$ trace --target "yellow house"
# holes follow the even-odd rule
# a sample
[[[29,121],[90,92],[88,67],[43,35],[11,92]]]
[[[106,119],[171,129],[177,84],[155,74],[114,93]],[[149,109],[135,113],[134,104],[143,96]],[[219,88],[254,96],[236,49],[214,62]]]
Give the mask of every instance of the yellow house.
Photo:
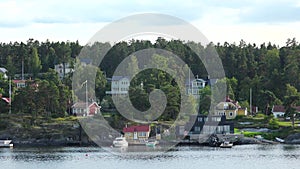
[[[247,108],[239,108],[238,111],[237,115],[243,116],[247,116],[248,114]]]
[[[124,127],[123,129],[124,135],[126,139],[126,140],[131,141],[146,140],[148,139],[150,134],[150,130],[151,130],[149,125],[139,125],[141,126],[136,126]]]
[[[241,108],[241,107],[238,102],[239,101],[234,101],[227,96],[224,102],[220,102],[215,108],[215,115],[225,115],[226,117],[226,119],[233,119],[238,115],[248,115],[248,113],[247,108]]]
[[[230,102],[221,102],[216,106],[215,111],[215,115],[219,115],[221,116],[225,115],[226,117],[226,119],[233,119],[237,116],[238,112],[238,107],[234,104]]]

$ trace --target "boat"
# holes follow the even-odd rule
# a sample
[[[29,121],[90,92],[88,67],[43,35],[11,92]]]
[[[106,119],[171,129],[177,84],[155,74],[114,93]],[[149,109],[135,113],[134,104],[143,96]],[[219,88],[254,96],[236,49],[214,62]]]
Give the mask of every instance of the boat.
[[[153,141],[148,141],[144,144],[148,147],[155,147],[158,142],[155,140]]]
[[[233,145],[234,144],[228,141],[223,141],[225,142],[221,143],[220,147],[223,148],[232,148]]]
[[[116,147],[128,147],[128,142],[127,142],[125,137],[119,137],[115,138],[115,140],[113,142],[113,146]]]
[[[265,138],[260,135],[257,135],[253,137],[261,141],[262,140]]]
[[[13,147],[13,146],[12,142],[11,144],[12,140],[0,140],[0,147],[4,148],[3,147],[5,148],[6,147]]]
[[[280,143],[284,143],[286,141],[280,138],[276,137],[275,137],[275,140]]]

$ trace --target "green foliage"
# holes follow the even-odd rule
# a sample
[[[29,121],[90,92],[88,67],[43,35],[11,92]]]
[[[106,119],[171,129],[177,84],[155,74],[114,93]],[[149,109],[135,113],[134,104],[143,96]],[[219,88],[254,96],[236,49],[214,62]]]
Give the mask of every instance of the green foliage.
[[[29,39],[26,43],[0,43],[0,65],[4,65],[9,71],[9,75],[17,74],[21,74],[22,61],[24,61],[25,73],[32,73],[35,78],[48,81],[50,86],[50,80],[54,83],[59,92],[59,102],[63,101],[61,106],[65,106],[65,101],[64,93],[71,89],[72,82],[70,77],[65,77],[62,84],[54,72],[48,69],[53,69],[55,64],[63,63],[64,67],[68,63],[73,66],[75,61],[79,56],[79,52],[82,58],[92,58],[94,65],[98,66],[97,58],[103,59],[99,66],[104,73],[110,78],[121,61],[131,54],[142,49],[157,48],[170,51],[182,59],[191,69],[193,74],[203,78],[207,78],[207,74],[204,64],[212,64],[217,61],[208,56],[218,55],[222,61],[226,76],[227,93],[219,93],[224,86],[220,85],[213,89],[213,93],[221,96],[225,94],[240,102],[249,103],[249,89],[252,88],[253,98],[253,105],[258,107],[265,114],[269,114],[273,105],[283,103],[287,106],[292,104],[299,105],[299,99],[294,97],[295,89],[300,90],[300,46],[295,39],[288,41],[287,45],[280,48],[272,44],[248,44],[243,40],[237,44],[231,44],[227,43],[214,45],[211,43],[205,46],[195,42],[184,42],[180,40],[174,40],[168,41],[159,37],[153,45],[150,41],[136,40],[116,43],[113,47],[108,43],[101,43],[99,42],[82,47],[78,42],[52,42],[48,41],[42,42],[33,39]],[[138,75],[138,78],[131,83],[136,86],[144,82],[144,90],[148,93],[154,89],[163,88],[169,85],[173,86],[172,90],[177,91],[173,79],[164,72],[160,72],[156,70],[150,70],[149,76],[143,75]],[[32,101],[26,101],[21,96],[33,99],[35,90],[28,86],[28,89],[20,90],[15,92],[15,98],[13,101],[17,108],[13,109],[23,112],[32,112],[36,104]],[[105,97],[104,93],[107,88],[103,72],[97,73],[96,84],[91,84],[88,86],[96,87],[96,98],[101,99]],[[203,113],[207,112],[210,103],[222,99],[215,95],[213,99],[209,94],[203,94],[200,103],[200,112]],[[172,60],[168,60],[163,56],[158,54],[153,56],[155,66],[163,68],[169,68],[172,70],[174,65]],[[166,90],[172,104],[169,108],[170,112],[178,110],[178,103],[174,100],[180,100],[179,93],[174,94],[170,91]],[[132,57],[132,65],[128,65],[130,70],[135,71],[139,68],[144,68]],[[1,81],[0,85],[4,96],[8,94],[7,87]],[[219,78],[218,73],[222,67],[214,69],[215,76],[210,78]],[[202,62],[190,48],[191,47],[201,54]],[[59,108],[54,110],[63,114],[65,109]],[[176,72],[180,77],[183,72]],[[89,74],[90,70],[82,70]],[[60,87],[63,84],[69,88]],[[55,87],[48,90],[55,91]],[[218,53],[213,50],[215,46]],[[288,90],[286,84],[290,85]],[[27,107],[23,109],[19,107]]]
[[[278,129],[279,127],[279,123],[277,118],[272,118],[269,120],[269,124],[268,124],[270,129]]]
[[[30,61],[30,72],[33,76],[34,78],[38,76],[37,75],[40,71],[42,67],[41,64],[41,63],[37,50],[37,48],[32,48],[31,56]]]

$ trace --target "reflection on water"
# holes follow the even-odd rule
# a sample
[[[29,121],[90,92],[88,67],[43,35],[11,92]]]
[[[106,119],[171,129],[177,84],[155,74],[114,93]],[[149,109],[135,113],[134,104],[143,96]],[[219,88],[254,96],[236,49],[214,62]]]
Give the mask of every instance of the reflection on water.
[[[130,147],[123,153],[116,155],[97,147],[61,147],[39,148],[26,148],[0,149],[0,169],[4,168],[8,169],[12,168],[17,169],[21,168],[32,169],[38,168],[45,169],[51,168],[66,169],[70,168],[74,169],[91,168],[99,168],[99,167],[107,169],[114,168],[144,168],[142,169],[153,168],[179,169],[186,168],[220,168],[227,169],[241,168],[245,169],[249,168],[270,168],[274,169],[291,168],[295,168],[299,167],[300,153],[300,146],[296,145],[244,145],[242,146],[235,146],[231,149],[226,149],[206,147],[176,147],[165,153],[160,153],[148,151],[144,152],[138,151],[132,151],[135,149],[141,150],[141,147]]]

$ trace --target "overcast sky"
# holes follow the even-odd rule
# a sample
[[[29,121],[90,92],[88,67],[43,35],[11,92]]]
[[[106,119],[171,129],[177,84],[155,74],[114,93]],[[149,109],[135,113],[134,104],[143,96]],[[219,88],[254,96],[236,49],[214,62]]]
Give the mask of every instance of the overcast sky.
[[[114,21],[133,14],[154,12],[171,15],[182,19],[192,24],[196,27],[211,41],[215,43],[220,42],[238,42],[242,39],[248,43],[261,43],[270,41],[278,45],[284,45],[288,38],[293,38],[300,39],[300,0],[226,0],[228,1],[214,0],[155,0],[148,1],[140,0],[86,0],[82,2],[78,2],[74,0],[66,0],[62,1],[56,0],[47,1],[33,0],[0,0],[0,42],[19,41],[25,41],[32,38],[42,41],[48,39],[51,41],[72,41],[79,40],[80,44],[84,45],[94,34],[104,26]]]

